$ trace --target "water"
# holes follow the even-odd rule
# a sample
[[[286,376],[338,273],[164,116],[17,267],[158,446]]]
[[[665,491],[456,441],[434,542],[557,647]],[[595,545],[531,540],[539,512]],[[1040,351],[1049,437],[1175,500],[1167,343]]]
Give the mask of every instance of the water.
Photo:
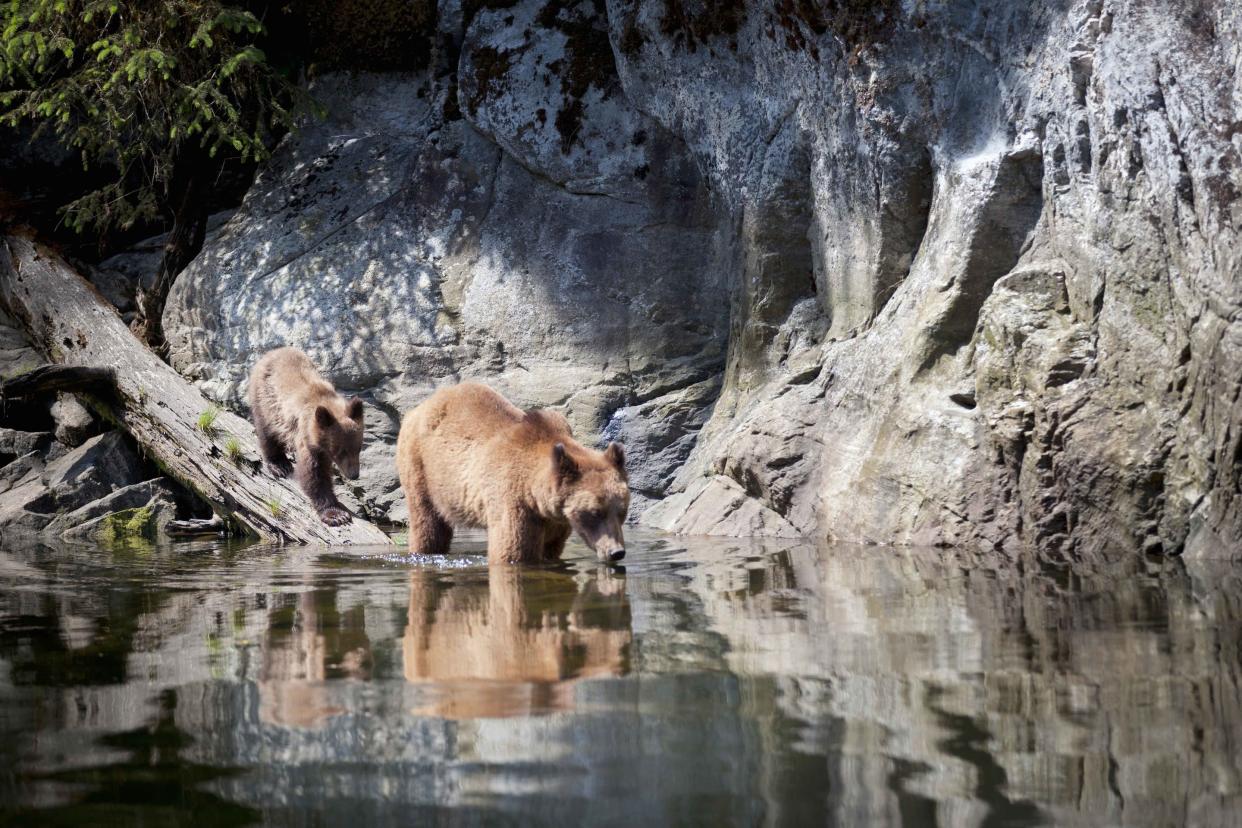
[[[562,568],[487,572],[477,541],[445,561],[411,561],[393,552],[182,546],[167,549],[13,546],[0,551],[0,823],[105,825],[521,823],[633,825],[870,824],[1236,824],[1242,811],[1242,572],[1136,560],[1120,568],[1037,571],[933,551],[816,547],[649,537],[632,540],[624,573],[603,568],[575,544]]]

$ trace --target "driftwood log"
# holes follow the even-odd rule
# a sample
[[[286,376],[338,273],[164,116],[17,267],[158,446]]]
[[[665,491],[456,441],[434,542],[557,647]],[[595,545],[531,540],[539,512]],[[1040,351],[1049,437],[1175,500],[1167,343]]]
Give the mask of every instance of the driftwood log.
[[[56,382],[94,384],[92,392],[83,395],[100,412],[132,435],[141,448],[169,475],[199,495],[219,515],[249,533],[266,541],[327,544],[389,544],[388,538],[379,528],[357,516],[357,504],[341,496],[356,518],[346,526],[330,527],[321,522],[305,495],[289,480],[276,479],[261,467],[252,424],[224,410],[203,418],[205,412],[216,411],[214,405],[134,336],[110,304],[54,251],[18,234],[0,237],[0,305],[20,324],[35,347],[51,362],[66,368],[67,372],[48,365],[25,381],[27,391],[41,383],[53,390]],[[4,391],[15,396],[23,387],[18,377]]]

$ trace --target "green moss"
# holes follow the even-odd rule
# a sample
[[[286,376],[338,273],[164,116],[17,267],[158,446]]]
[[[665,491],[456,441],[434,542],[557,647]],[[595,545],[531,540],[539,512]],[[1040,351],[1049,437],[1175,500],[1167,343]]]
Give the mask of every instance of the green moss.
[[[101,519],[96,535],[98,539],[105,544],[123,543],[137,539],[153,539],[157,532],[154,511],[148,506],[123,510],[106,516]]]
[[[43,363],[35,357],[29,357],[29,362],[20,362],[10,371],[6,371],[0,372],[0,379],[6,381],[11,380],[29,373],[39,366]]]

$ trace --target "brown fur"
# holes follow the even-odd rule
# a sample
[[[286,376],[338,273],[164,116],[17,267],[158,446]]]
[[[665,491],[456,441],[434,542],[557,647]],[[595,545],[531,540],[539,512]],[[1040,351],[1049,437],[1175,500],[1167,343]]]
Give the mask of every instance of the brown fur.
[[[529,563],[557,559],[574,529],[602,560],[618,560],[624,556],[623,524],[630,498],[621,447],[613,443],[602,453],[575,442],[566,419],[555,412],[535,410],[523,412],[485,385],[466,383],[438,391],[404,417],[398,440],[397,467],[410,510],[409,549],[415,553],[442,554],[448,551],[454,526],[486,526],[490,562]]]
[[[352,519],[335,495],[332,480],[333,464],[345,478],[357,479],[363,435],[363,412],[361,399],[342,397],[316,370],[307,356],[298,349],[286,347],[267,352],[257,363],[251,373],[249,391],[252,416],[265,465],[275,476],[286,477],[292,472],[326,525],[340,525]]]

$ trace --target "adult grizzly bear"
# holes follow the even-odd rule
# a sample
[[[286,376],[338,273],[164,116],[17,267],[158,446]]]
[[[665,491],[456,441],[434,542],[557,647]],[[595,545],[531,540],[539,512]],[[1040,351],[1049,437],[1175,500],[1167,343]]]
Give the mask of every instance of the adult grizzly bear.
[[[625,554],[622,527],[630,502],[622,448],[613,442],[602,453],[575,442],[565,417],[542,409],[523,412],[487,386],[465,383],[438,391],[404,417],[397,444],[398,471],[410,512],[409,549],[416,553],[443,554],[448,550],[454,526],[486,526],[490,563],[530,563],[558,559],[572,529],[604,560],[619,561]]]
[[[283,347],[265,354],[252,369],[249,388],[251,410],[261,453],[269,470],[278,477],[286,477],[292,472],[324,523],[331,526],[342,525],[353,518],[335,496],[332,478],[333,464],[346,479],[357,480],[359,473],[359,456],[363,440],[363,405],[358,397],[344,398],[319,374],[307,356],[297,348]],[[289,462],[288,453],[293,453],[294,463]]]

